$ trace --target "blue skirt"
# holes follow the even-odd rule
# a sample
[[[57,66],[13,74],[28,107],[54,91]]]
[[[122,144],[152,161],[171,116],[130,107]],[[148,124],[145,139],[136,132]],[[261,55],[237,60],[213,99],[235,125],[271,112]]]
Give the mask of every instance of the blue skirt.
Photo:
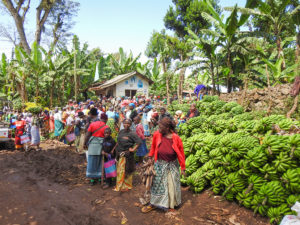
[[[146,155],[148,152],[148,150],[146,144],[146,140],[142,140],[142,143],[137,150],[136,155],[137,156],[141,157]]]
[[[94,178],[98,179],[101,178],[102,163],[101,159],[101,155],[88,155],[87,166],[86,173],[86,177],[89,178]]]

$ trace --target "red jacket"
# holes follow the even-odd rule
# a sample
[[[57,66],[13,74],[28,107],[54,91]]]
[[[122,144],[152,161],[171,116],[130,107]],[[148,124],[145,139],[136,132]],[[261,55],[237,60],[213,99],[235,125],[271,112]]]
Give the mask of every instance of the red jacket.
[[[173,138],[172,136],[173,141],[173,145],[172,146],[177,155],[178,160],[181,168],[181,170],[185,170],[185,158],[182,140],[181,139],[177,134],[173,133]],[[158,131],[157,131],[153,134],[153,138],[151,147],[150,151],[149,156],[154,156],[155,161],[157,161],[158,149],[162,139],[162,134]]]

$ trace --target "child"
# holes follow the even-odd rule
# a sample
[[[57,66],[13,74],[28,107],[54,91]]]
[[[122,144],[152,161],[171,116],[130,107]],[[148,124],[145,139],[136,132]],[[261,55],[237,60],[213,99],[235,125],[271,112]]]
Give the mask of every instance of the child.
[[[114,151],[116,144],[115,140],[111,137],[111,130],[110,128],[106,128],[104,132],[104,137],[102,149],[102,155],[105,157],[104,160],[106,163],[109,159],[109,154],[111,158],[115,158],[115,151]],[[112,186],[112,178],[106,178],[106,184],[104,188],[108,188],[108,187]]]
[[[134,123],[136,130],[137,135],[141,138],[142,142],[142,143],[139,147],[135,155],[139,157],[139,163],[142,163],[143,159],[143,158],[148,152],[148,150],[146,144],[146,140],[145,138],[143,125],[140,123],[141,119],[139,116],[136,116],[134,119]]]

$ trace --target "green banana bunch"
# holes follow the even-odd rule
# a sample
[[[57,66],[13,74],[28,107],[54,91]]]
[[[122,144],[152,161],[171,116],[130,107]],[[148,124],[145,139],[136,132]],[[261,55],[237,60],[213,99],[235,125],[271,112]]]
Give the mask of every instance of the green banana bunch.
[[[285,172],[281,178],[281,180],[286,188],[291,191],[291,192],[297,194],[295,193],[300,193],[300,167],[296,168],[298,169],[289,169]]]
[[[284,119],[280,121],[279,120],[278,126],[279,124],[280,129],[287,131],[288,131],[293,124],[293,121],[291,119],[287,118]]]
[[[285,152],[281,152],[276,158],[273,162],[274,167],[277,172],[279,173],[283,173],[289,169],[290,168],[296,168],[297,166],[297,162],[291,159],[289,155]]]
[[[246,184],[244,180],[238,173],[235,172],[233,173],[228,174],[227,178],[225,179],[224,184],[226,188],[222,195],[223,196],[227,197],[225,198],[231,201],[233,200],[233,198],[237,193],[242,192],[245,187],[245,183]]]
[[[217,147],[217,148],[214,149],[209,152],[209,158],[217,161],[221,161],[223,156],[222,149]]]
[[[196,160],[202,164],[203,164],[209,161],[210,158],[209,157],[208,153],[206,152],[202,149],[201,149],[197,151],[195,155]]]
[[[266,182],[266,180],[259,176],[255,174],[251,175],[248,179],[248,183],[247,192],[248,192],[252,191],[250,190],[259,191],[263,184],[264,185]]]
[[[300,158],[300,134],[296,134],[289,136],[289,137],[287,141],[288,147],[290,150],[290,157],[293,158],[294,156],[298,158],[299,160]]]
[[[237,158],[240,158],[245,155],[248,151],[248,149],[251,149],[253,147],[247,138],[242,138],[233,140],[232,141],[230,145],[230,150],[229,150],[231,155]]]
[[[264,198],[263,197],[258,195],[254,195],[253,198],[253,200],[251,202],[251,209],[254,210],[254,214],[256,214],[258,212],[260,215],[265,216],[267,215],[267,211],[269,207],[268,206],[264,201]]]
[[[223,167],[219,167],[214,170],[214,179],[211,180],[211,184],[213,188],[212,190],[215,194],[219,194],[223,189],[224,187],[224,183],[227,176],[227,174]]]
[[[208,102],[211,103],[209,102],[219,101],[219,97],[217,95],[213,96],[208,95],[204,95],[203,98],[202,102],[203,101],[204,102]]]
[[[300,201],[300,195],[290,195],[287,199],[287,201],[286,201],[288,205],[288,207],[292,207],[296,202],[296,201]]]
[[[257,147],[253,149],[248,151],[247,154],[246,156],[245,154],[245,160],[246,158],[249,162],[251,167],[255,169],[258,169],[262,167],[266,164],[267,160],[267,156],[266,155],[261,149],[262,148]]]
[[[251,121],[255,118],[254,117],[251,113],[247,112],[240,114],[233,117],[235,121],[239,122],[240,123],[246,121]]]
[[[245,160],[246,159],[241,159],[239,162],[239,166],[240,170],[239,168],[238,173],[242,176],[249,177],[251,175],[252,171],[251,167],[250,166],[249,161]]]
[[[195,156],[193,155],[189,155],[186,159],[186,172],[187,174],[191,174],[197,170],[198,168],[198,162]]]
[[[210,160],[204,164],[201,168],[203,171],[203,172],[207,172],[207,171],[215,169],[215,165],[212,160]]]
[[[268,182],[261,186],[261,187],[257,194],[259,197],[259,198],[261,205],[277,206],[285,202],[287,195],[286,196],[286,191],[282,186],[279,181],[270,181],[272,182]]]
[[[226,171],[234,171],[238,168],[239,164],[239,163],[238,159],[234,157],[230,154],[227,154],[227,155],[223,157],[221,164],[224,166]]]
[[[267,215],[270,219],[270,224],[277,223],[275,224],[279,224],[285,214],[286,215],[292,214],[292,213],[291,209],[286,205],[288,204],[283,204],[278,207],[270,207],[268,210]]]
[[[238,105],[234,107],[230,110],[230,114],[234,116],[237,115],[244,113],[244,108],[240,105]]]
[[[238,200],[239,204],[245,206],[247,208],[251,208],[251,203],[253,199],[254,193],[253,191],[248,191],[248,189],[246,189],[241,192],[237,193],[236,198]]]
[[[287,148],[287,140],[286,136],[276,135],[269,135],[264,138],[262,142],[262,147],[269,156],[272,156],[277,155],[282,151]]]
[[[269,164],[265,164],[262,168],[259,168],[260,171],[264,177],[265,180],[278,180],[279,178],[278,174],[277,173],[277,172],[273,166]]]
[[[230,102],[226,103],[222,108],[222,111],[225,112],[231,112],[231,111],[234,107],[241,106],[236,102]],[[238,114],[240,114],[244,112],[243,110],[241,113]]]
[[[200,192],[205,188],[208,183],[204,176],[203,177],[204,172],[203,172],[202,168],[200,168],[190,176],[187,179],[187,184],[197,188],[196,192]]]
[[[245,120],[247,121],[242,121],[237,125],[238,129],[244,130],[250,133],[250,131],[251,133],[254,127],[257,122],[256,120]]]
[[[227,122],[227,130],[230,132],[236,132],[238,128],[237,127],[238,122],[234,119],[229,119]]]

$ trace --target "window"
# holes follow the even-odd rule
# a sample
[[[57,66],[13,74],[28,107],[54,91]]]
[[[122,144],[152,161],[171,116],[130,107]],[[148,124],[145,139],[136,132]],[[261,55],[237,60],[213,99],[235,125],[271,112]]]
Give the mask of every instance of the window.
[[[137,91],[138,90],[125,90],[125,96],[128,97],[132,98],[132,97],[136,95]]]

